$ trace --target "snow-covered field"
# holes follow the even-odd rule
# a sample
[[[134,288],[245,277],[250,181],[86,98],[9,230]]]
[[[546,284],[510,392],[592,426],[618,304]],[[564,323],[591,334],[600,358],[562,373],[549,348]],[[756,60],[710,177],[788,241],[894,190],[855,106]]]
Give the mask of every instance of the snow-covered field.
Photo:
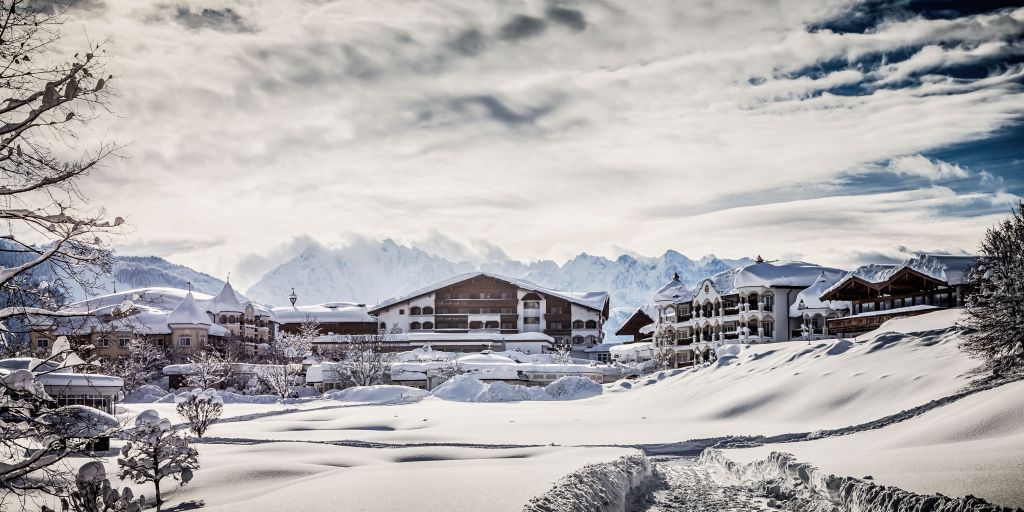
[[[959,392],[973,380],[977,363],[957,350],[956,310],[891,321],[878,331],[854,340],[739,346],[709,367],[658,373],[648,378],[605,385],[599,395],[581,399],[484,403],[447,400],[408,388],[385,386],[284,403],[224,405],[228,419],[212,427],[199,447],[202,466],[192,483],[177,491],[172,501],[202,500],[209,510],[325,509],[343,501],[347,510],[519,510],[565,475],[591,463],[608,463],[636,451],[625,447],[734,436],[802,433],[853,426],[888,416]],[[726,456],[751,461],[771,451],[791,451],[801,460],[844,476],[873,476],[879,483],[950,495],[974,494],[1001,504],[1024,505],[1024,384],[1016,383],[977,393],[883,429],[814,441],[726,451]],[[125,417],[151,407],[176,420],[172,403],[129,403]]]

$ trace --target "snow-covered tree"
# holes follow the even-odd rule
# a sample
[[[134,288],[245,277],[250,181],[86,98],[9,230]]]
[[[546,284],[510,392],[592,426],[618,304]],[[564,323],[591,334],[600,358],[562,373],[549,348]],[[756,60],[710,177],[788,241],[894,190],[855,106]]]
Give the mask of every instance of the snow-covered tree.
[[[162,369],[169,364],[164,347],[152,340],[140,336],[130,340],[128,347],[128,352],[125,357],[116,359],[109,372],[113,375],[120,377],[124,382],[123,391],[128,394],[141,386],[152,382],[162,377]]]
[[[145,410],[137,416],[135,428],[129,432],[129,440],[122,446],[121,455],[117,460],[119,466],[118,477],[138,483],[152,483],[154,487],[156,511],[162,508],[161,483],[165,478],[173,478],[183,485],[191,480],[193,472],[199,468],[198,453],[186,436],[178,434],[172,427],[169,420],[160,417],[156,410]]]
[[[964,350],[984,360],[987,367],[997,376],[1024,371],[1024,200],[1017,205],[1009,218],[987,230],[981,243],[977,265],[969,272],[969,285],[973,292],[967,298],[962,324],[966,327],[963,345]]]
[[[70,494],[71,501],[69,505],[70,509],[76,512],[140,512],[145,506],[145,500],[144,496],[135,497],[132,490],[127,486],[120,491],[112,487],[106,473],[103,463],[99,461],[90,461],[79,468],[75,483],[76,488]]]
[[[176,410],[189,424],[189,430],[201,438],[207,429],[219,419],[223,411],[223,399],[212,389],[197,389],[192,390],[188,395],[176,397]]]
[[[282,364],[261,365],[256,368],[255,375],[258,384],[267,391],[272,393],[283,399],[291,397],[297,384],[298,376],[301,365],[286,362]]]
[[[572,364],[573,360],[571,350],[569,346],[565,344],[557,344],[554,351],[552,353],[552,362],[556,364]]]
[[[345,347],[340,360],[350,383],[355,386],[366,386],[382,384],[390,372],[391,364],[394,359],[394,354],[388,352],[385,345],[388,335],[354,335]]]
[[[459,361],[458,357],[452,357],[447,358],[443,361],[443,365],[435,371],[437,375],[441,376],[446,380],[451,378],[464,372],[464,365]]]
[[[278,360],[282,360],[292,362],[303,357],[311,351],[312,345],[316,337],[320,336],[321,330],[319,323],[313,316],[306,316],[300,325],[298,331],[294,333],[286,332],[277,337],[271,345],[273,355]]]
[[[26,500],[30,497],[67,494],[73,470],[67,464],[68,457],[85,451],[94,439],[115,434],[121,428],[116,419],[101,411],[80,405],[60,406],[47,393],[37,376],[80,363],[80,358],[72,352],[66,338],[60,337],[53,343],[51,356],[30,368],[14,370],[0,378],[0,510],[26,508]]]
[[[190,358],[191,370],[190,374],[187,378],[188,385],[195,388],[205,389],[214,387],[230,379],[233,373],[233,365],[229,364],[221,355],[214,350],[204,350],[195,355]]]

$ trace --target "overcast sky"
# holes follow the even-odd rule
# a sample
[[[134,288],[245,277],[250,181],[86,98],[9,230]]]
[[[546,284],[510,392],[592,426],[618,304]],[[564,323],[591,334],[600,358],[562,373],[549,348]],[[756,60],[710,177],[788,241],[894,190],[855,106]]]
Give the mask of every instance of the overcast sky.
[[[311,239],[333,246],[359,236],[441,246],[463,243],[473,251],[496,245],[516,259],[565,259],[583,251],[612,257],[625,251],[652,256],[673,248],[688,255],[791,257],[840,266],[895,257],[917,250],[973,251],[981,234],[1024,193],[1021,116],[1024,112],[1024,8],[998,9],[1000,2],[967,2],[969,10],[948,2],[593,0],[588,1],[438,0],[206,0],[189,2],[76,0],[65,42],[108,39],[109,69],[117,77],[116,119],[92,126],[93,134],[127,143],[128,159],[115,162],[84,185],[91,199],[131,222],[133,232],[114,242],[124,254],[155,254],[222,277],[249,255],[276,257]]]

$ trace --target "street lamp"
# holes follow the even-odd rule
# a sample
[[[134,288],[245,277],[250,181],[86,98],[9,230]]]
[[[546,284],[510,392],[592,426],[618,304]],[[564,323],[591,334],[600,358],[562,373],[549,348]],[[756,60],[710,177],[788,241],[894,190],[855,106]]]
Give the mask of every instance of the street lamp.
[[[289,296],[290,304],[294,307],[297,301],[297,296],[294,289],[293,287]]]

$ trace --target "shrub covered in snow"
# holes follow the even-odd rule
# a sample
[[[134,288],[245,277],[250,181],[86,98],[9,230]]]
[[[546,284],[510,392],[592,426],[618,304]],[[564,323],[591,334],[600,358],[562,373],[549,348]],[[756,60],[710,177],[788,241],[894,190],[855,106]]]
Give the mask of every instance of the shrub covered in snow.
[[[518,385],[499,381],[491,383],[483,383],[474,375],[465,374],[453,377],[433,390],[430,395],[444,400],[466,402],[507,402],[537,400],[569,400],[585,398],[601,394],[603,390],[602,386],[587,378],[575,376],[563,377],[543,388]]]
[[[131,489],[127,486],[120,491],[112,487],[106,475],[104,465],[99,461],[91,461],[80,467],[75,482],[76,489],[70,493],[71,503],[71,509],[77,512],[140,512],[145,506],[145,500],[144,496],[135,497]]]
[[[209,427],[219,419],[223,411],[223,399],[212,389],[203,390],[196,388],[186,395],[176,397],[176,411],[188,422],[190,431],[201,437]]]
[[[588,378],[575,376],[565,376],[547,385],[544,389],[551,398],[558,400],[564,400],[584,398],[599,395],[603,392],[603,387],[599,384]]]
[[[162,507],[161,490],[160,486],[163,479],[170,477],[179,481],[182,486],[191,480],[193,471],[199,468],[198,453],[191,445],[187,437],[177,434],[167,419],[161,418],[155,410],[145,410],[137,416],[135,429],[129,433],[129,440],[122,446],[121,455],[117,460],[119,466],[118,477],[138,483],[152,483],[154,487],[157,512]]]

